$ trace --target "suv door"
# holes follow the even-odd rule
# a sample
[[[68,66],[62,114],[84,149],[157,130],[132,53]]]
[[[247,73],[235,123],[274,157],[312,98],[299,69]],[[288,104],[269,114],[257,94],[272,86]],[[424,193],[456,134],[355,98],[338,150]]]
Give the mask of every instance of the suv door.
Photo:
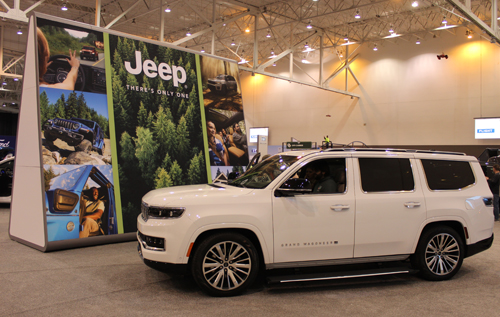
[[[396,157],[383,154],[378,155],[355,153],[354,165],[356,201],[355,238],[354,257],[362,257],[387,255],[410,254],[418,238],[421,227],[426,218],[426,206],[421,185],[418,180],[417,165],[411,154],[401,154]]]
[[[280,196],[280,190],[276,188],[273,198],[274,252],[274,262],[313,261],[346,258],[353,258],[355,207],[355,200],[353,186],[352,164],[351,159],[345,157],[339,158],[331,157],[309,161],[296,168],[289,173],[286,181],[278,186],[282,188],[286,186],[287,182],[294,183],[289,179],[306,180],[306,168],[312,163],[326,163],[331,167],[330,173],[336,184],[337,191],[329,193],[311,191],[311,184],[308,192],[301,194],[299,190],[307,189],[307,185],[301,189],[297,189],[294,196]],[[332,170],[336,165],[338,170]],[[325,188],[333,186],[322,186]]]

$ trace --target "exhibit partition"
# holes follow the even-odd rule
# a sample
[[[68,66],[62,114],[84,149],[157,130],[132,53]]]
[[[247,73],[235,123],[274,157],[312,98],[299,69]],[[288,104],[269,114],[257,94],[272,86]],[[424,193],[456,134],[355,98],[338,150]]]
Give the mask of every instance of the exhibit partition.
[[[42,251],[46,251],[130,240],[135,239],[137,218],[141,211],[141,197],[151,190],[173,186],[209,183],[234,171],[242,171],[248,163],[248,150],[239,76],[237,64],[232,61],[205,56],[164,43],[140,38],[44,15],[35,15],[30,18],[24,79],[18,130],[9,233],[11,238]]]

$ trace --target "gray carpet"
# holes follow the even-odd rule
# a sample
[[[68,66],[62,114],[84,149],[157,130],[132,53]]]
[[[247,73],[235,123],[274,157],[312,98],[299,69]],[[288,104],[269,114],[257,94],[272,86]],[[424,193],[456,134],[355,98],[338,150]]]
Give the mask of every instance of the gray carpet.
[[[491,249],[465,260],[461,270],[452,280],[443,282],[428,282],[411,275],[406,275],[353,280],[331,283],[313,287],[297,287],[285,289],[274,289],[259,283],[245,295],[232,298],[212,298],[203,294],[190,278],[172,277],[149,268],[142,263],[136,251],[137,242],[132,242],[44,253],[8,239],[9,205],[0,205],[0,316],[232,316],[406,316],[500,316],[500,309],[496,301],[500,287],[500,240],[495,241]],[[500,238],[500,223],[495,223],[495,236]]]

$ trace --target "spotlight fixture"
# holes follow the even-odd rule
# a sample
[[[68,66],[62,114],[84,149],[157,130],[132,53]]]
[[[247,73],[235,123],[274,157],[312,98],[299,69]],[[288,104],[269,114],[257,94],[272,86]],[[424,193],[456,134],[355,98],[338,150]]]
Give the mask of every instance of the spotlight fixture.
[[[416,43],[418,45],[421,43],[419,38],[417,38]]]
[[[271,36],[270,30],[269,29],[266,36],[268,38],[272,37]]]
[[[170,6],[168,4],[166,8],[164,11],[168,13],[171,12]]]
[[[418,5],[418,1],[413,1],[412,3],[412,7],[415,7],[413,8],[418,7],[419,3]]]
[[[61,8],[62,11],[67,11],[68,9],[67,4],[68,3],[64,2]]]
[[[311,19],[306,27],[309,29],[312,29],[312,23]]]
[[[359,8],[358,10],[357,8],[356,13],[354,17],[356,19],[360,19],[361,18]]]
[[[235,40],[232,40],[231,45],[231,46],[235,46],[236,45],[234,41]]]
[[[192,35],[189,28],[187,30],[186,36],[191,36]]]
[[[202,47],[201,50],[202,53],[205,53],[204,47]]]
[[[446,24],[445,25],[449,22],[447,21],[445,16],[443,16],[442,24]]]
[[[373,50],[376,51],[378,50],[377,45],[378,44],[374,44],[374,46]]]
[[[19,27],[17,33],[18,35],[22,35],[23,33],[21,29],[21,27]]]

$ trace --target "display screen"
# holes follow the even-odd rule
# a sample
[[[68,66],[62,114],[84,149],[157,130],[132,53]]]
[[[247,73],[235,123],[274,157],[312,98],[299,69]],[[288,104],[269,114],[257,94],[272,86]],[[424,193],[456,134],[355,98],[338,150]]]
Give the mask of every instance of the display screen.
[[[500,139],[500,118],[475,118],[475,139]]]
[[[258,141],[258,137],[259,135],[268,136],[268,129],[267,127],[264,127],[260,128],[250,128],[249,131],[250,139],[250,143],[257,143]]]

